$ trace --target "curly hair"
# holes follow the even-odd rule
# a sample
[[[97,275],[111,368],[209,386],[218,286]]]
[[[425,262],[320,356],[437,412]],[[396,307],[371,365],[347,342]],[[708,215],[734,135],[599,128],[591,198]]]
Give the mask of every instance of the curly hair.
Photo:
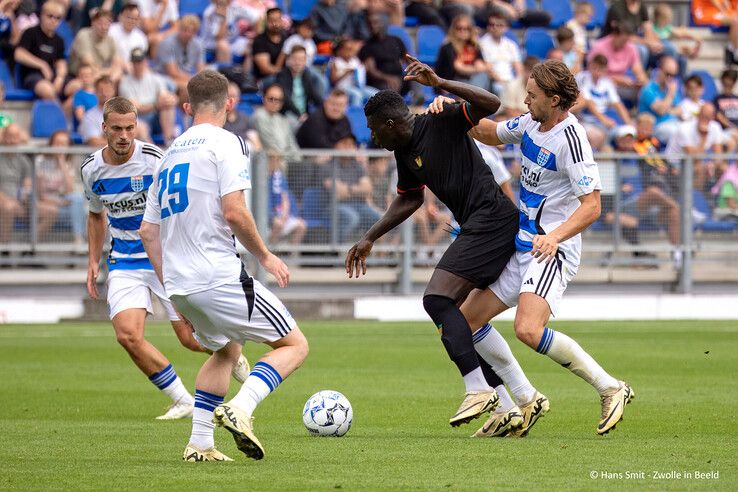
[[[547,60],[533,67],[531,76],[543,91],[547,97],[559,96],[560,100],[558,107],[565,111],[569,109],[577,100],[579,93],[578,85],[573,75],[566,65],[562,62],[557,60]]]
[[[409,110],[402,96],[396,92],[389,90],[382,90],[370,98],[364,106],[364,111],[367,118],[374,116],[383,120],[389,119],[400,118],[407,114]]]

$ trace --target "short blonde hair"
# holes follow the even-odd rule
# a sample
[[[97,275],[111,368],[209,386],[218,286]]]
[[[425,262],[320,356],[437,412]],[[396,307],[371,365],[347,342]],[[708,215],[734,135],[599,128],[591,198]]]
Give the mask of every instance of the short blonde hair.
[[[637,123],[650,123],[651,125],[655,125],[656,119],[652,114],[643,112],[637,115],[636,120]]]
[[[199,18],[195,15],[190,14],[184,16],[180,18],[180,27],[187,27],[191,28],[195,31],[199,31],[201,23]]]
[[[134,104],[129,100],[123,97],[118,96],[110,99],[104,103],[103,110],[103,121],[107,121],[109,113],[124,114],[134,113],[137,118],[137,110]]]

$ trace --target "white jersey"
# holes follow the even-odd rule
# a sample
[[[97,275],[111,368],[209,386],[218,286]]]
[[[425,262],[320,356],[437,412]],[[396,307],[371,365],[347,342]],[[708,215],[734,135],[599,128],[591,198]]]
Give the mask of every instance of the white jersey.
[[[497,135],[503,143],[519,143],[521,148],[520,228],[516,240],[517,251],[531,251],[534,235],[549,233],[568,219],[579,206],[578,197],[601,189],[599,172],[584,130],[572,114],[547,132],[539,132],[539,124],[527,113],[497,125]],[[564,253],[566,259],[578,265],[581,252],[581,238],[579,234],[559,244],[559,251]]]
[[[473,140],[479,149],[484,161],[490,168],[498,185],[501,185],[509,181],[512,177],[505,164],[501,152],[496,147],[484,144],[476,140]]]
[[[138,270],[136,269],[153,270],[138,233],[146,205],[147,191],[153,180],[153,175],[162,156],[161,150],[153,145],[134,140],[134,151],[128,162],[118,165],[112,165],[105,162],[102,155],[104,149],[99,150],[87,157],[81,167],[82,181],[91,212],[100,213],[106,208],[112,242],[108,263],[109,269]]]
[[[248,148],[241,137],[211,124],[200,124],[190,128],[173,142],[164,155],[151,187],[143,221],[159,225],[162,247],[164,285],[168,296],[193,294],[238,280],[242,266],[231,230],[223,215],[220,197],[236,191],[250,189]]]

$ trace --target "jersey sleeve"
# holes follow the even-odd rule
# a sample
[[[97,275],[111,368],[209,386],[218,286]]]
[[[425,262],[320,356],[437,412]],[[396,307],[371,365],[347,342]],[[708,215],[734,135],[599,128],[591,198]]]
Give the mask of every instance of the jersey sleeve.
[[[425,185],[418,177],[414,175],[408,166],[413,165],[417,165],[413,162],[411,162],[409,157],[404,155],[399,155],[395,154],[397,170],[397,193],[402,194],[411,191],[424,189]]]
[[[251,184],[249,166],[250,162],[249,157],[249,151],[247,146],[241,137],[228,133],[215,151],[217,171],[220,193],[221,197],[233,192],[241,190],[251,189]]]
[[[479,120],[475,121],[471,115],[469,103],[463,103],[445,104],[442,112],[433,117],[442,124],[445,130],[465,136],[467,132],[478,124]]]
[[[102,213],[104,206],[98,195],[92,191],[92,185],[89,171],[85,169],[87,166],[91,166],[93,157],[91,155],[83,164],[81,170],[81,180],[83,184],[85,197],[87,198],[89,211],[97,214]]]
[[[161,169],[159,168],[154,174],[154,178],[147,191],[147,198],[143,221],[154,224],[160,224],[161,220],[161,207],[158,199],[159,189],[159,176]]]
[[[563,130],[565,143],[562,143],[562,149],[560,152],[562,158],[561,162],[564,171],[568,175],[572,190],[574,195],[578,197],[589,194],[597,190],[601,190],[601,182],[598,167],[593,156],[592,150],[583,128],[572,125]]]
[[[517,144],[521,143],[525,128],[530,121],[530,113],[525,114],[503,122],[498,123],[496,129],[498,138],[505,144]]]

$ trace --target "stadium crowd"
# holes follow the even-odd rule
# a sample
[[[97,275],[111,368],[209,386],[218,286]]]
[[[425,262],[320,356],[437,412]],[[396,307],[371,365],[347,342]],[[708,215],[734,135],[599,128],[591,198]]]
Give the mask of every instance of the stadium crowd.
[[[690,71],[690,61],[700,54],[701,40],[673,22],[671,6],[661,2],[650,10],[639,0],[615,0],[598,20],[593,2],[557,3],[565,12],[529,8],[524,0],[408,0],[293,0],[288,5],[270,0],[138,0],[134,3],[117,0],[0,0],[0,145],[17,146],[42,137],[52,146],[105,145],[101,127],[103,102],[116,95],[130,99],[139,111],[138,139],[166,146],[191,123],[182,110],[188,79],[206,66],[215,66],[231,80],[230,95],[239,101],[237,110],[230,114],[225,128],[245,138],[253,150],[268,154],[271,240],[299,244],[319,221],[329,203],[336,203],[340,241],[350,241],[383,213],[395,190],[387,158],[344,157],[332,160],[300,157],[303,149],[355,150],[359,146],[371,146],[361,106],[377,90],[390,89],[400,92],[410,104],[421,109],[435,95],[403,79],[405,53],[417,53],[421,60],[432,63],[441,77],[472,83],[497,94],[503,103],[496,117],[501,120],[525,113],[525,84],[532,68],[541,58],[561,59],[576,76],[582,95],[572,110],[581,120],[595,152],[620,151],[646,155],[664,151],[668,157],[618,161],[624,170],[622,224],[625,237],[636,242],[640,223],[651,219],[665,228],[672,243],[679,244],[679,156],[737,151],[738,145],[738,95],[734,91],[738,73],[732,66],[738,59],[738,12],[703,21],[728,26],[730,39],[719,84],[705,72]],[[10,242],[14,230],[28,220],[33,168],[36,174],[35,198],[40,240],[62,222],[79,246],[84,244],[85,201],[78,184],[76,165],[65,155],[38,155],[33,167],[28,155],[4,154],[0,168],[0,244]],[[716,219],[729,221],[738,219],[738,164],[717,159],[698,160],[693,179],[695,192],[705,196]],[[443,241],[452,217],[431,198],[414,218],[423,245]],[[35,100],[31,128],[24,128],[2,109],[5,98]],[[615,221],[611,201],[603,200],[602,224]],[[495,149],[483,152],[491,167],[500,163]],[[503,163],[515,176],[515,160]],[[308,202],[321,210],[307,213]]]

